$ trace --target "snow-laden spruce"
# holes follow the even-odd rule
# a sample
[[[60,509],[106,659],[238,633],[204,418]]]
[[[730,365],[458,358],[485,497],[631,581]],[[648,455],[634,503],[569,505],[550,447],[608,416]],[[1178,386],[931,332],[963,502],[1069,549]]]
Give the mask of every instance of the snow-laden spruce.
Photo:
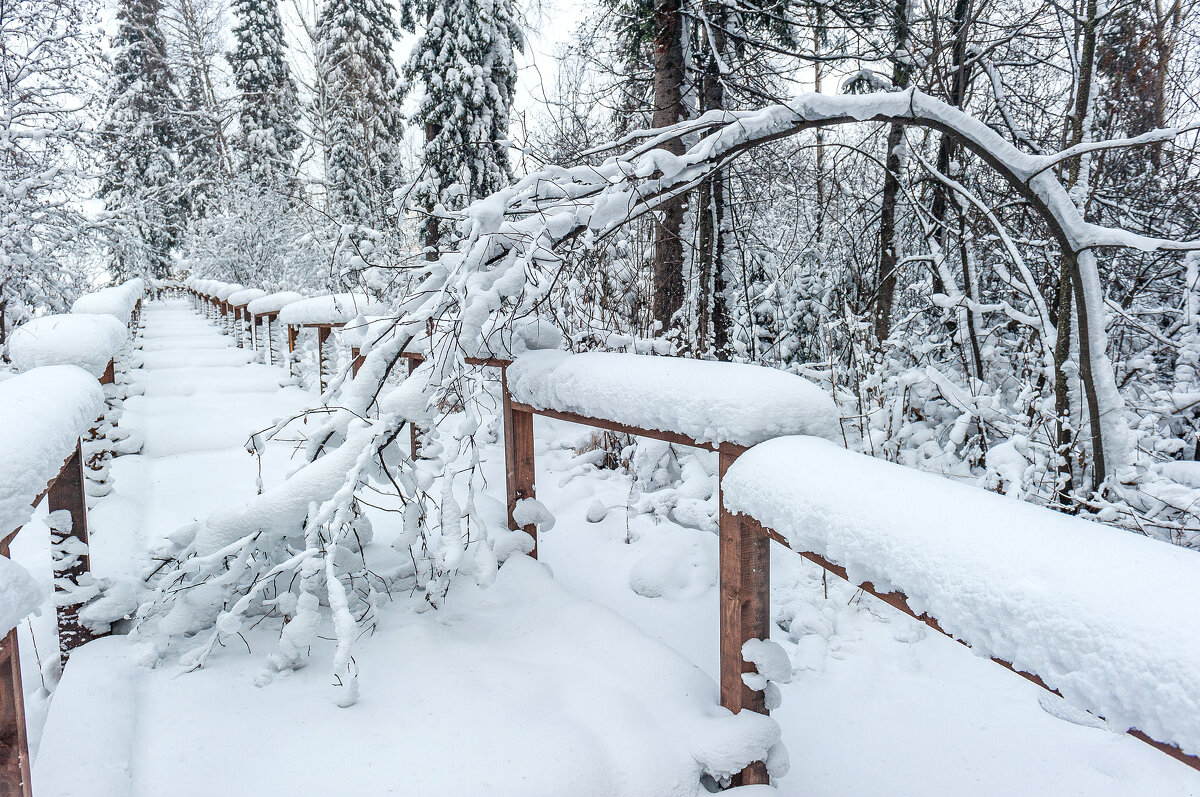
[[[929,613],[945,630],[983,654],[1012,662],[1017,668],[1035,674],[1077,706],[1104,717],[1117,729],[1135,728],[1193,754],[1200,753],[1200,628],[1193,610],[1200,601],[1200,558],[1194,551],[1060,513],[844,449],[827,441],[797,436],[771,440],[749,450],[730,467],[723,482],[723,499],[730,510],[751,516],[785,536],[793,549],[817,553],[846,569],[852,583],[872,582],[878,590],[904,592],[913,611]]]

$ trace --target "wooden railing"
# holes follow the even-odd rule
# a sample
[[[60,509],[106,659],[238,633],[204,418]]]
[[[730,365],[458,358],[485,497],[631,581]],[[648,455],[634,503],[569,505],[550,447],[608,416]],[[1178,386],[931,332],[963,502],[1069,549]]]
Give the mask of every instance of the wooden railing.
[[[534,407],[514,400],[508,388],[507,370],[510,359],[467,357],[467,364],[499,368],[502,402],[508,523],[511,530],[523,530],[534,539],[530,556],[537,558],[537,526],[519,524],[514,513],[520,500],[535,498],[534,416],[544,416],[618,433],[623,433],[711,451],[718,454],[719,540],[719,604],[720,698],[722,706],[735,713],[744,709],[768,715],[764,692],[748,688],[741,675],[755,670],[742,656],[742,645],[750,639],[770,639],[770,543],[772,539],[852,585],[845,569],[814,552],[792,550],[783,536],[748,516],[728,511],[723,500],[721,481],[728,469],[747,448],[727,443],[716,445],[676,432],[651,429],[561,410]],[[946,632],[935,617],[912,610],[904,593],[877,589],[871,582],[863,582],[854,586],[963,645],[968,644]],[[1175,745],[1158,741],[1135,729],[1129,734],[1199,771],[1200,757],[1184,753]],[[734,785],[766,784],[769,780],[764,762],[754,762],[735,777]],[[1060,694],[1037,675],[1020,670],[1010,662],[997,658],[992,660],[1053,694]],[[319,330],[318,357],[332,329],[344,324],[312,324]],[[425,359],[418,353],[404,353],[411,373]],[[197,298],[211,302],[220,312],[229,312],[219,301],[192,290]],[[363,359],[356,348],[352,350],[352,371],[356,375]],[[417,455],[419,430],[410,426],[413,457]],[[289,327],[289,351],[295,350],[295,327]]]
[[[14,626],[0,644],[0,797],[32,797],[28,740],[17,630]],[[68,564],[55,572],[55,593],[65,593],[64,580],[77,587],[90,573],[90,558],[87,553],[88,529],[82,442],[77,439],[74,451],[65,460],[59,472],[32,504],[35,508],[45,499],[51,513],[65,510],[71,518],[70,528],[51,528],[51,548],[64,553]],[[61,666],[65,666],[72,650],[95,638],[94,634],[79,621],[78,605],[63,601],[56,608],[58,651]],[[22,529],[17,527],[0,538],[0,556],[9,557],[11,543]],[[111,364],[104,375],[107,382],[111,383],[113,370]]]

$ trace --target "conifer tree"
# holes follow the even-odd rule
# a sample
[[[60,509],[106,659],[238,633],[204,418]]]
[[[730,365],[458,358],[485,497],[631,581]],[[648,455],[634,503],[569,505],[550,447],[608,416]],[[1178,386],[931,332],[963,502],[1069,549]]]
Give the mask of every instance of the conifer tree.
[[[110,241],[114,276],[123,277],[139,275],[164,276],[169,271],[170,251],[180,234],[181,198],[178,176],[179,131],[176,126],[181,106],[167,60],[165,41],[159,26],[162,0],[122,0],[118,9],[118,30],[113,43],[115,55],[101,140],[105,150],[107,171],[102,178],[100,192],[111,215]]]
[[[427,213],[425,243],[429,256],[434,257],[445,234],[433,212],[439,205],[449,210],[458,209],[501,188],[513,178],[506,142],[517,75],[513,52],[522,49],[522,35],[510,0],[407,0],[403,3],[401,24],[407,30],[423,29],[406,65],[406,78],[424,89],[414,121],[424,126],[426,139],[421,175],[414,188],[413,202]]]
[[[330,212],[341,219],[379,228],[393,225],[396,219],[390,210],[399,178],[398,146],[403,135],[400,108],[404,90],[391,56],[398,34],[389,0],[330,0],[323,9],[318,24],[321,79],[328,116],[326,179]]]
[[[237,141],[240,158],[239,168],[250,176],[253,182],[272,181],[293,176],[292,156],[302,141],[298,125],[299,109],[296,86],[285,58],[283,25],[276,0],[234,0],[232,7],[236,20],[233,30],[235,45],[229,57],[239,98],[240,131]]]

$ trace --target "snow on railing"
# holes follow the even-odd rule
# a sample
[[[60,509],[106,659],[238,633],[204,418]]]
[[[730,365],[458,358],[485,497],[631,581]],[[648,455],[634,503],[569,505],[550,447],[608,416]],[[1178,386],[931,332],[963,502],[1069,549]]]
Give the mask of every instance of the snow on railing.
[[[534,351],[505,366],[502,379],[509,523],[534,538],[528,552],[536,557],[537,527],[551,516],[534,498],[534,414],[718,451],[720,507],[721,704],[735,713],[744,708],[766,714],[778,691],[770,682],[790,676],[790,669],[771,665],[781,654],[769,641],[769,541],[774,538],[893,606],[959,640],[1191,766],[1200,770],[1200,629],[1189,614],[1200,599],[1200,559],[1192,552],[849,451],[835,444],[837,417],[833,401],[799,376],[757,366],[613,353],[572,354]],[[769,754],[765,763],[752,763],[738,776],[742,783],[765,783],[772,767]],[[1170,588],[1170,600],[1146,601]]]
[[[43,316],[27,322],[14,330],[7,345],[10,359],[19,371],[27,371],[39,366],[68,364],[80,367],[99,379],[106,376],[112,381],[113,361],[129,341],[129,330],[117,317],[107,314],[75,313]]]
[[[79,297],[72,306],[72,313],[85,314],[103,314],[112,315],[127,326],[136,323],[138,311],[145,292],[145,282],[140,278],[135,278],[116,286],[107,287]]]
[[[722,602],[736,598],[745,609],[738,617],[722,615],[722,703],[734,711],[744,707],[766,713],[767,679],[746,658],[743,643],[769,637],[766,545],[774,538],[905,612],[962,641],[1198,769],[1200,730],[1185,723],[1200,707],[1200,666],[1187,658],[1200,648],[1200,632],[1179,635],[1186,621],[1176,615],[1195,600],[1178,600],[1174,614],[1159,613],[1151,623],[1134,598],[1161,588],[1162,574],[1183,568],[1192,585],[1200,585],[1200,563],[1192,553],[849,452],[827,441],[839,438],[835,405],[823,391],[800,377],[760,366],[605,352],[567,354],[553,325],[505,330],[470,362],[502,368],[509,527],[532,536],[526,549],[536,557],[536,529],[549,514],[534,500],[532,417],[537,414],[714,450],[720,454]],[[331,330],[359,317],[362,328],[344,334],[353,356],[352,376],[363,362],[360,352],[393,332],[389,321],[361,318],[376,308],[364,298],[273,294],[246,305],[288,325],[291,351],[300,326],[317,327],[319,348]],[[990,530],[985,542],[1017,552],[1008,561],[985,555],[984,542],[942,513],[940,526],[930,515],[949,494],[977,503],[986,517],[968,528]],[[813,511],[845,501],[838,534],[814,541]],[[1086,574],[1066,564],[1068,553],[1055,540],[1070,535],[1087,554]],[[874,485],[896,472],[907,487],[887,501],[872,500]],[[1104,626],[1095,651],[1071,636],[1071,622]],[[1132,579],[1117,566],[1137,558],[1124,550],[1130,546],[1154,560]],[[871,559],[872,549],[846,549],[851,540],[873,539],[896,560]],[[820,453],[761,463],[786,444]],[[1165,687],[1143,675],[1153,662],[1174,667]],[[949,551],[966,548],[978,570],[955,570]],[[425,360],[429,351],[414,340],[405,355],[413,373]],[[936,592],[938,582],[936,573],[957,573],[959,593]],[[797,475],[819,471],[826,479],[818,490]],[[212,298],[213,285],[201,282],[191,288],[200,298]],[[1162,687],[1180,695],[1178,700],[1155,700],[1154,689]],[[1041,570],[1029,550],[1052,551]],[[844,475],[841,493],[827,482],[834,470]],[[422,380],[414,380],[410,404],[420,404]],[[927,543],[905,542],[897,523]],[[1041,612],[1041,629],[1019,610]],[[412,451],[417,451],[419,430],[410,422]],[[749,767],[743,777],[765,777],[763,768]],[[1011,603],[1029,594],[1041,595],[1041,602]],[[1108,584],[1124,583],[1119,601]],[[1188,586],[1188,597],[1200,598],[1200,586]],[[1098,587],[1087,577],[1109,572]],[[1120,656],[1132,649],[1155,655]],[[992,589],[1004,583],[1014,592]]]
[[[1200,603],[1200,557],[1193,551],[1057,512],[845,449],[810,437],[781,437],[751,448],[729,467],[724,479],[724,508],[752,518],[795,550],[815,555],[814,560],[841,568],[846,579],[877,593],[903,596],[909,612],[979,652],[1032,675],[1076,705],[1106,719],[1115,729],[1132,730],[1177,747],[1195,768],[1200,743],[1200,629],[1193,614]]]
[[[0,794],[30,795],[30,769],[16,624],[38,608],[44,596],[26,571],[8,558],[9,546],[43,498],[47,498],[55,581],[59,651],[63,661],[71,649],[93,638],[93,633],[79,622],[78,604],[87,598],[91,582],[87,544],[87,518],[81,440],[105,406],[103,391],[95,376],[74,365],[49,365],[0,381],[0,523],[0,634],[0,706],[6,707],[0,714]]]

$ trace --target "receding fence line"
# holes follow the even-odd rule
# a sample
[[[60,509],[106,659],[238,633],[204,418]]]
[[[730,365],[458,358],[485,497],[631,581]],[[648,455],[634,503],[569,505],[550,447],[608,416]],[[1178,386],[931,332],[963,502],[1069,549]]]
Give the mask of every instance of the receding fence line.
[[[0,795],[16,797],[32,797],[29,751],[18,639],[18,628],[14,626],[0,643]],[[70,528],[51,528],[52,548],[71,555],[68,566],[55,572],[55,594],[70,592],[63,584],[64,580],[77,587],[90,573],[90,558],[88,554],[87,510],[81,441],[77,440],[74,450],[64,462],[58,474],[32,503],[35,508],[45,498],[50,512],[67,511],[71,519]],[[79,621],[78,605],[63,601],[56,608],[59,662],[65,667],[71,650],[97,637]],[[25,526],[21,526],[0,537],[0,556],[9,557],[11,543]],[[110,367],[105,376],[111,375]]]
[[[903,593],[880,591],[870,581],[854,585],[844,568],[815,553],[793,549],[782,535],[749,516],[727,510],[720,485],[727,470],[747,448],[727,443],[716,445],[675,432],[648,429],[566,411],[539,408],[513,400],[508,388],[506,360],[478,363],[500,366],[503,397],[507,496],[509,529],[528,532],[535,540],[532,556],[536,558],[536,526],[520,526],[513,515],[518,500],[535,497],[533,430],[534,414],[620,433],[625,433],[716,452],[718,456],[719,536],[720,684],[722,706],[735,713],[743,708],[769,715],[763,692],[749,689],[741,675],[755,670],[742,656],[742,645],[749,640],[770,638],[770,571],[769,542],[773,540],[869,594],[965,646],[970,645],[945,631],[934,617],[913,611]],[[1189,766],[1200,771],[1200,757],[1185,753],[1175,745],[1156,740],[1133,728],[1127,733]],[[768,783],[764,762],[754,762],[735,779],[735,785]],[[1060,695],[1037,675],[1020,670],[1009,662],[992,656],[992,660],[1055,695]]]
[[[727,510],[720,485],[727,470],[748,447],[730,443],[714,444],[677,432],[650,429],[567,411],[540,408],[514,400],[509,390],[507,369],[513,362],[505,358],[466,357],[466,364],[500,368],[508,524],[510,529],[525,531],[534,540],[530,555],[537,559],[537,525],[520,525],[516,517],[518,502],[536,497],[533,419],[535,415],[712,451],[718,453],[720,665],[721,704],[733,713],[746,709],[769,715],[763,691],[749,689],[741,675],[754,672],[754,666],[743,659],[742,646],[748,640],[770,638],[770,568],[769,545],[772,539],[850,584],[967,647],[967,643],[944,630],[935,617],[912,610],[903,592],[878,590],[870,581],[854,585],[844,568],[815,553],[793,549],[782,535],[749,516]],[[1128,734],[1200,772],[1200,757],[1182,752],[1178,746],[1153,739],[1137,729],[1129,729]],[[769,781],[764,762],[754,762],[733,779],[735,785],[763,784]],[[1060,695],[1037,675],[1019,669],[1010,662],[992,656],[992,660],[1053,694]],[[400,355],[408,359],[410,374],[426,359],[422,354],[404,352]],[[345,324],[310,324],[325,331],[318,339],[319,362],[322,344],[332,329]],[[364,359],[357,347],[351,348],[352,374],[357,375]],[[410,422],[411,450],[414,457],[419,453],[418,429]],[[295,349],[295,327],[288,326],[289,352]],[[192,289],[193,295],[213,302],[213,298]]]

